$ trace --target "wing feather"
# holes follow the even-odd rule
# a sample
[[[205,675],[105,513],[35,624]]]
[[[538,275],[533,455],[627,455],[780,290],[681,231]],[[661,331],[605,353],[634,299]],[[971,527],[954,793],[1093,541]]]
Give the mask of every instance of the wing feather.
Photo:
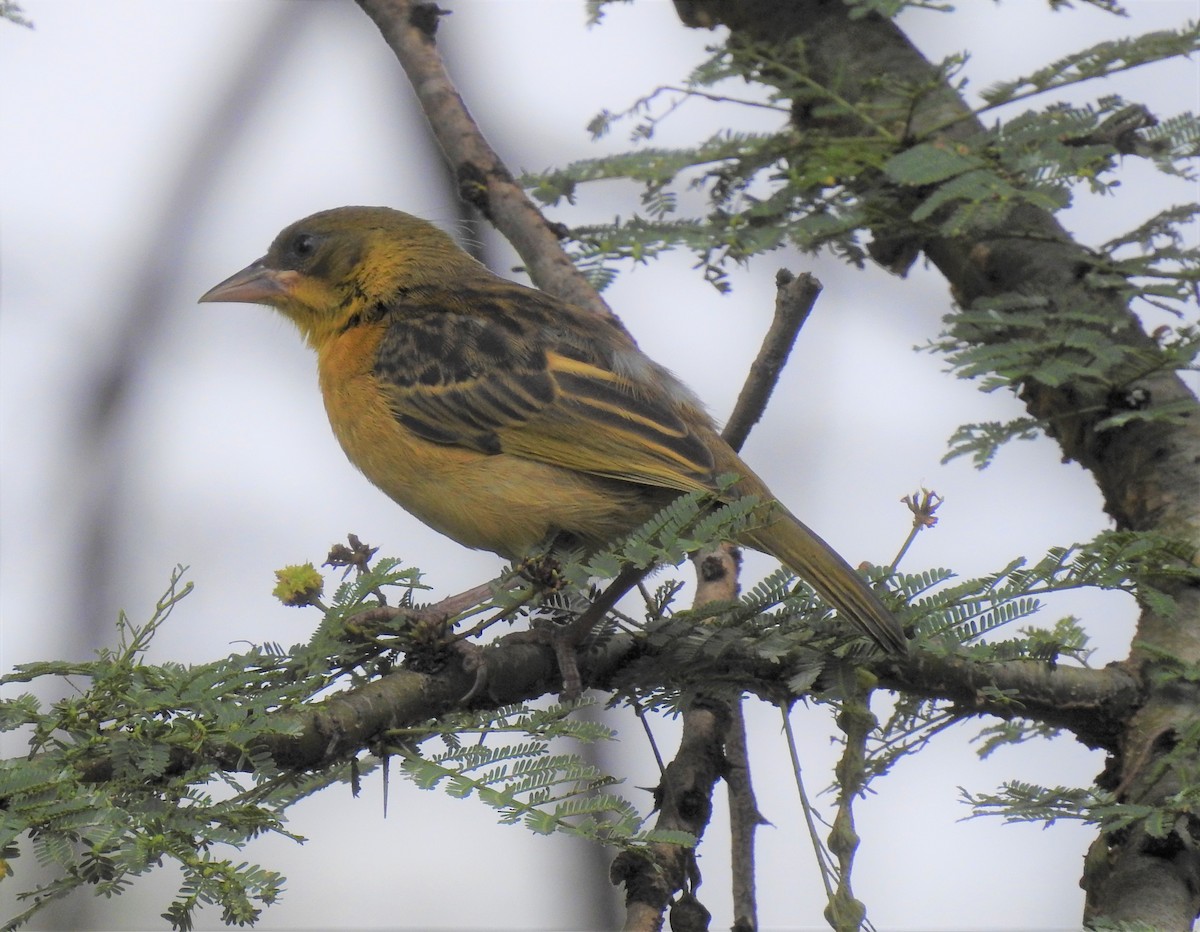
[[[395,417],[409,430],[434,443],[458,445],[491,454],[508,453],[591,474],[680,490],[700,490],[713,485],[714,457],[702,432],[688,422],[704,415],[687,411],[684,390],[673,392],[673,376],[651,365],[640,379],[614,366],[614,350],[595,347],[584,353],[576,341],[568,344],[553,339],[559,328],[546,327],[532,335],[492,321],[444,312],[394,321],[380,346],[374,374],[386,390]],[[671,380],[670,385],[647,383],[647,379]],[[638,352],[632,343],[621,352]]]

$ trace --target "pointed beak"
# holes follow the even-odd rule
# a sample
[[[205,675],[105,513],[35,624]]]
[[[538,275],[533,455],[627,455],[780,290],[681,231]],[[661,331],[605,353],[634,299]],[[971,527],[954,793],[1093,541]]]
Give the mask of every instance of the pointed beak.
[[[199,298],[199,303],[218,302],[276,304],[281,298],[287,296],[300,274],[294,271],[277,271],[267,266],[265,256],[215,286]]]

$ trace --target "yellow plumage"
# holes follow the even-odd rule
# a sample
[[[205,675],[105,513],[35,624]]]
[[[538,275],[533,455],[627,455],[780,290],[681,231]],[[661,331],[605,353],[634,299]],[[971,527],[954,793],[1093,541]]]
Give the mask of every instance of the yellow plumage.
[[[514,560],[553,536],[594,548],[610,543],[641,524],[683,491],[715,490],[717,477],[731,472],[742,478],[725,496],[775,497],[724,441],[691,392],[641,352],[620,324],[496,276],[457,247],[449,236],[423,220],[386,208],[352,208],[323,211],[280,232],[267,255],[208,292],[201,300],[269,303],[294,322],[318,357],[319,382],[333,430],[347,455],[372,482],[423,522],[470,548],[488,549]],[[824,542],[781,506],[773,504],[767,523],[746,536],[744,543],[775,556],[805,579],[846,617],[890,652],[907,649],[902,630],[862,579]]]

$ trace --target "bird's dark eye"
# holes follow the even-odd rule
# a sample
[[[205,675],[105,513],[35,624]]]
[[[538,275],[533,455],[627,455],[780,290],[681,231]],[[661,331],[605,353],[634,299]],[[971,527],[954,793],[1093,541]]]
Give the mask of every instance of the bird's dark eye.
[[[315,253],[317,245],[317,238],[311,234],[305,233],[299,233],[293,239],[290,245],[290,250],[294,257],[301,259],[306,259],[311,257]]]

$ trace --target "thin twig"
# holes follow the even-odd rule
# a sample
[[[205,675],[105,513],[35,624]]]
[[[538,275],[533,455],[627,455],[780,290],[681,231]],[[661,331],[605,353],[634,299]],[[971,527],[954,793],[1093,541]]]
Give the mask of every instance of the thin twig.
[[[777,293],[774,317],[724,430],[721,435],[736,450],[740,449],[754,425],[758,422],[775,387],[800,330],[810,314],[823,286],[809,272],[794,276],[788,270],[780,269],[776,276]]]
[[[538,595],[537,591],[531,590],[517,602],[490,615],[471,627],[455,634],[449,641],[464,641],[478,636],[492,626],[511,617],[514,612],[533,601]]]
[[[685,87],[674,85],[662,85],[637,100],[625,110],[609,115],[610,120],[617,120],[635,115],[645,110],[658,96],[668,93],[676,93],[688,98],[698,98],[718,103],[731,103],[746,107],[766,109],[789,115],[790,108],[779,104],[718,94],[699,90],[693,87]]]
[[[834,872],[830,856],[823,846],[816,824],[816,815],[803,784],[802,771],[793,729],[790,720],[788,706],[780,704],[783,726],[793,770],[793,774],[799,798],[817,863],[829,902],[833,903],[834,889],[830,879]]]
[[[661,776],[665,770],[665,764],[655,736],[646,717],[644,708],[635,700],[633,704],[635,713],[642,724],[648,742],[656,761]]]

